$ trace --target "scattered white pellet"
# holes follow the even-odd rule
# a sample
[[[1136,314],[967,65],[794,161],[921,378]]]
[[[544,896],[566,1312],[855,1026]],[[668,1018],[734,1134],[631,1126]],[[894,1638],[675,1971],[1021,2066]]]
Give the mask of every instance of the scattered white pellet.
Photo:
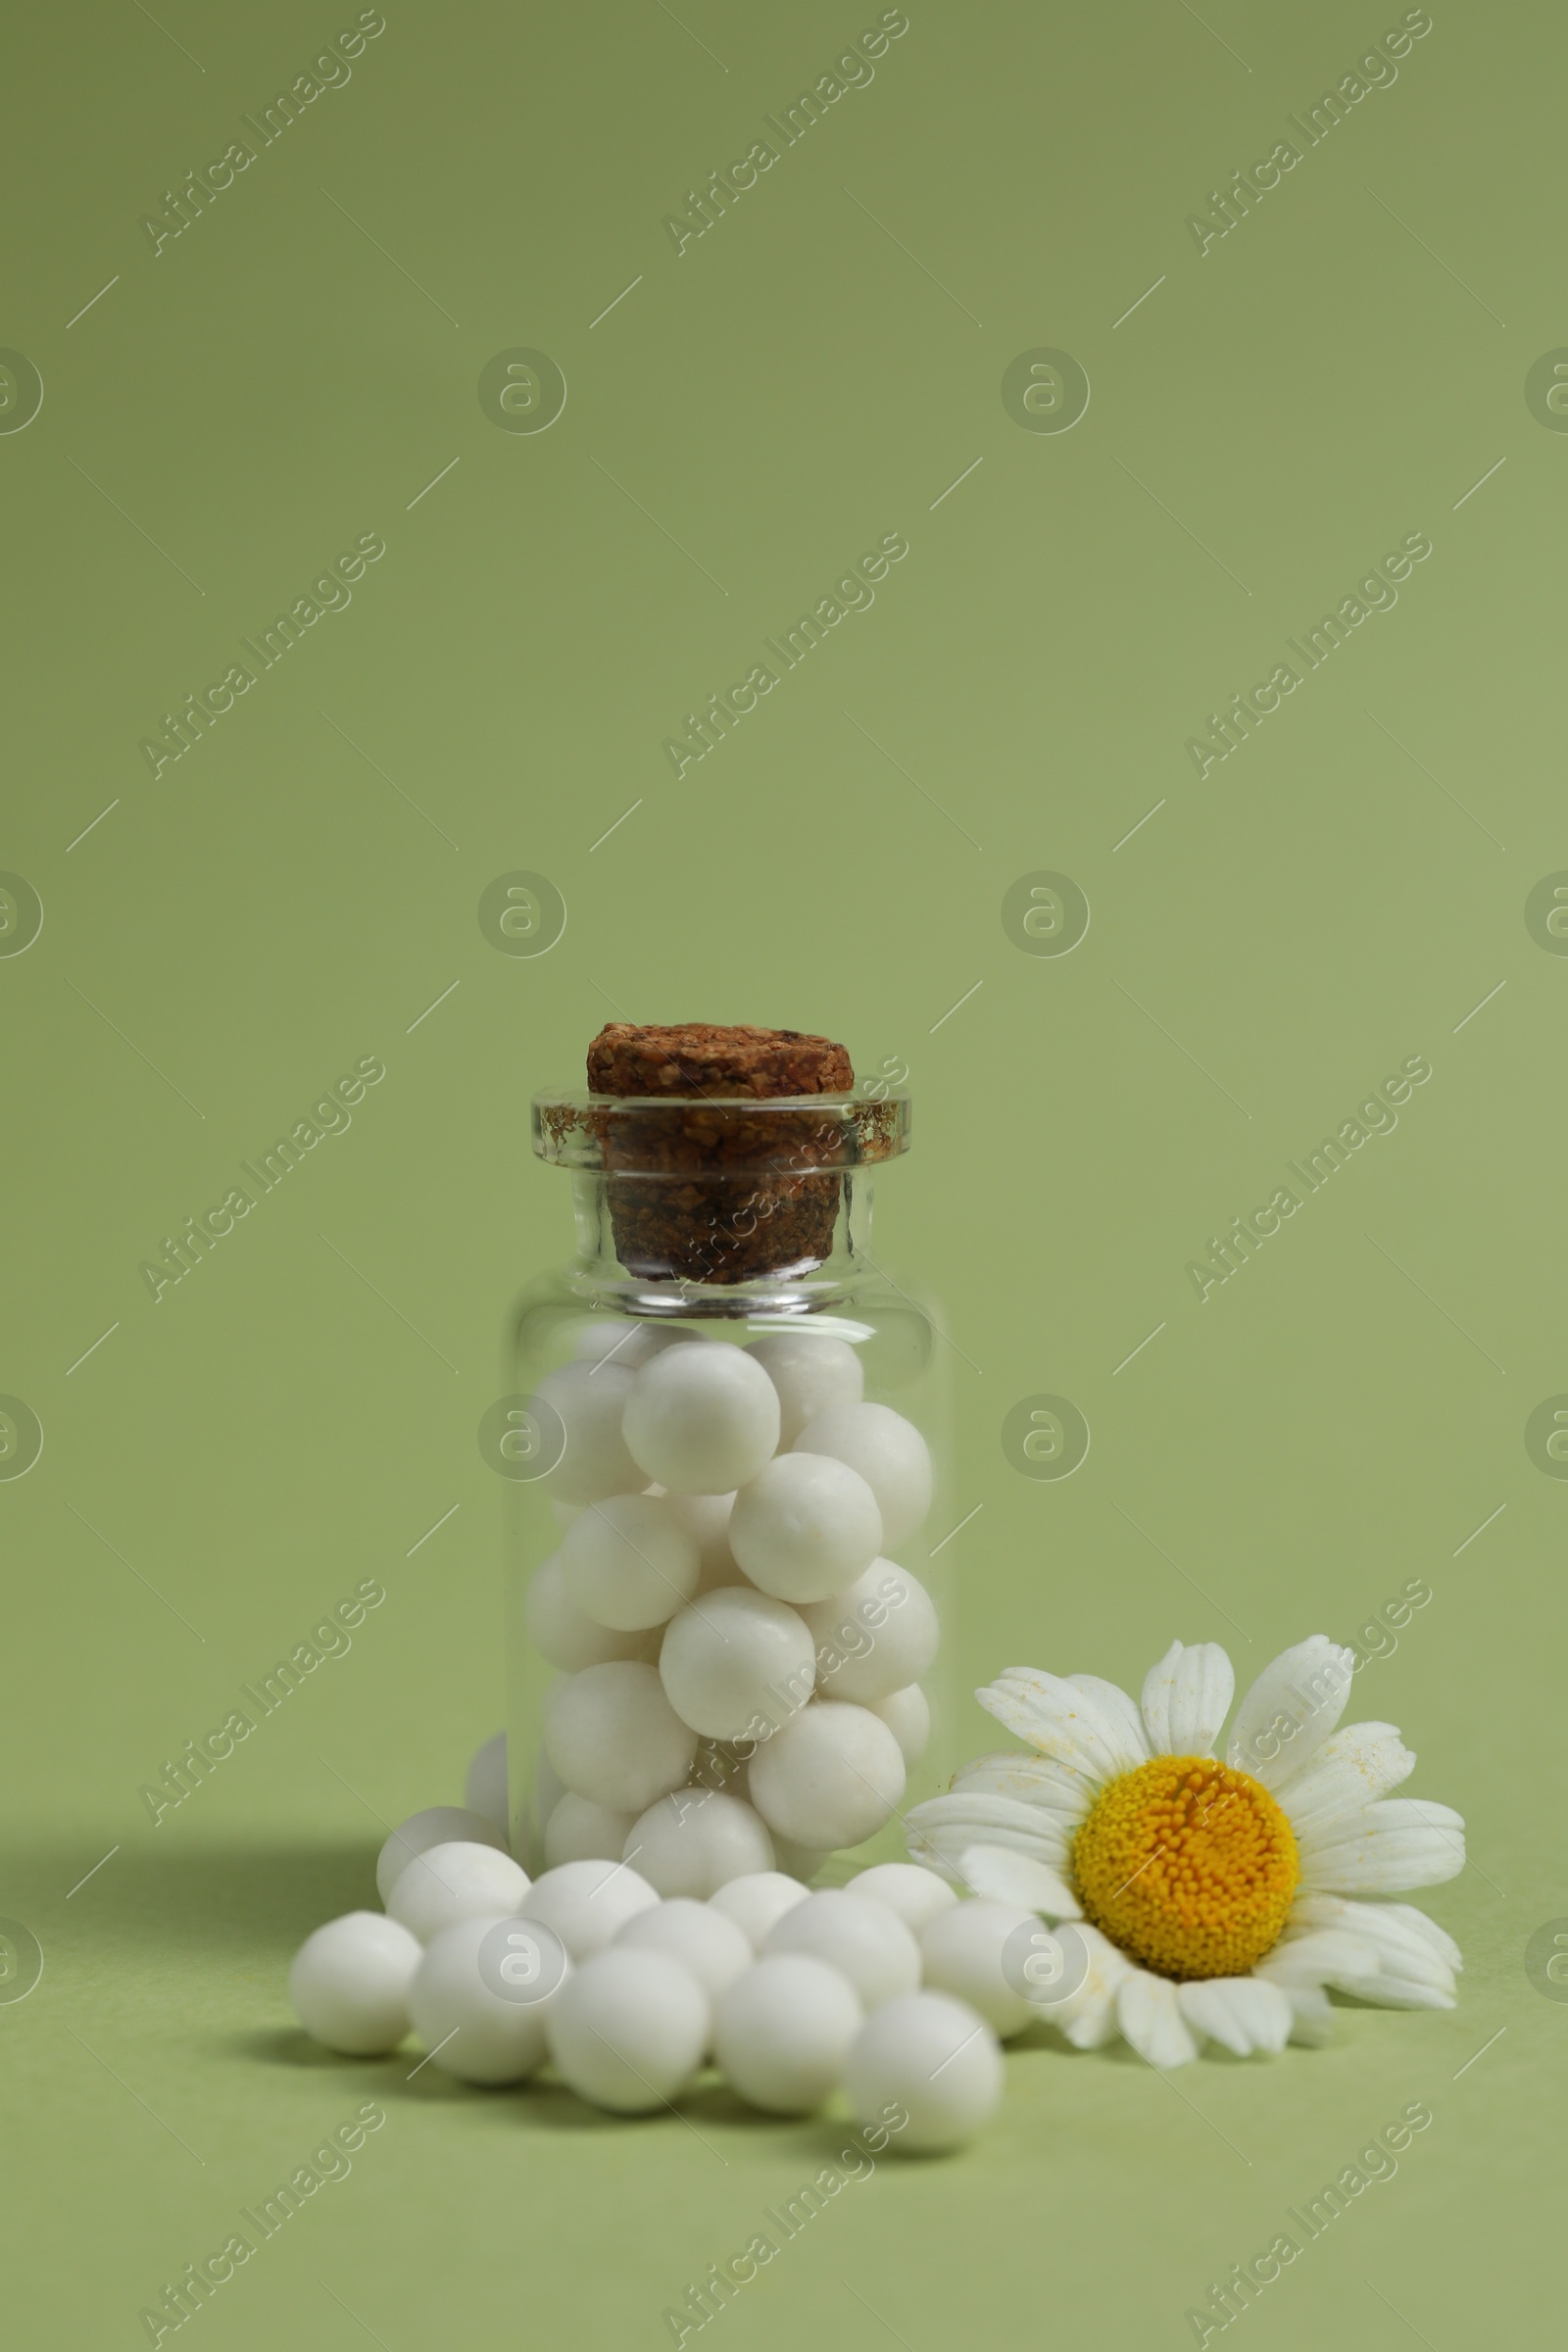
[[[358,1910],[327,1923],[308,1936],[291,1965],[288,1982],[289,1998],[306,2032],[325,2046],[349,2055],[382,2055],[396,2046],[410,2031],[409,1996],[422,1948],[408,1929],[376,1913]]]
[[[808,1889],[793,1877],[776,1870],[747,1874],[730,1881],[709,1898],[710,1907],[720,1910],[740,1927],[758,1952],[777,1920],[788,1910],[806,1898]]]
[[[628,1919],[659,1902],[658,1893],[636,1871],[625,1864],[600,1860],[580,1860],[548,1870],[532,1883],[518,1907],[519,1916],[538,1920],[553,1930],[574,1962],[582,1963],[608,1948]]]
[[[1009,1936],[1019,1928],[1039,1925],[1035,1913],[986,1899],[968,1899],[936,1911],[920,1932],[924,1984],[962,2000],[983,2017],[1003,2039],[1021,2031],[1040,2015],[1038,2007],[1004,1978],[1001,1957]]]
[[[452,1840],[426,1849],[401,1871],[387,1903],[387,1913],[426,1945],[446,1929],[473,1917],[505,1915],[514,1910],[527,1890],[530,1880],[511,1856],[483,1843]]]
[[[838,1970],[808,1954],[774,1954],[759,1960],[716,1997],[712,2037],[715,2060],[739,2095],[752,2105],[776,2114],[808,2113],[836,2088],[863,2022],[863,2009],[851,1984]]]
[[[734,1921],[706,1902],[676,1897],[636,1914],[617,1932],[616,1944],[662,1951],[688,1968],[712,2001],[755,1962],[750,1940]]]
[[[719,1494],[735,1490],[757,1474],[775,1451],[779,1432],[779,1395],[761,1366],[743,1348],[726,1345],[667,1348],[634,1375],[622,1421],[624,1444],[645,1477],[678,1492]]]
[[[838,1970],[854,1987],[861,2006],[868,2014],[886,2002],[916,1990],[921,1981],[919,1945],[903,1920],[887,1905],[845,1889],[828,1888],[809,1894],[806,1901],[782,1914],[762,1946],[764,1958],[783,1953],[807,1954]]]
[[[602,1951],[575,1970],[546,2007],[545,2032],[552,2060],[567,2085],[592,2103],[622,2114],[647,2112],[669,2102],[699,2067],[710,2033],[711,2011],[709,1998],[689,1969],[663,1951],[619,1946]],[[689,1351],[668,1350],[666,1360]]]
[[[393,1830],[380,1850],[376,1866],[377,1890],[383,1905],[387,1904],[399,1874],[419,1854],[437,1844],[455,1841],[478,1842],[504,1852],[508,1849],[505,1832],[482,1814],[465,1807],[437,1806],[415,1813]]]
[[[414,2025],[435,2068],[464,2081],[489,2086],[518,2082],[533,2074],[545,2056],[544,2009],[571,1967],[563,1945],[541,1923],[514,1917],[478,1916],[447,1928],[426,1947],[413,1982],[410,2006]]]
[[[849,2056],[843,2082],[853,2115],[861,2127],[886,2127],[889,2111],[906,2118],[887,2137],[888,2151],[903,2154],[940,2152],[963,2144],[991,2117],[1001,2097],[1004,2075],[1001,2047],[989,2024],[964,2004],[940,1991],[917,1991],[886,2004],[867,2020]]]
[[[934,1872],[910,1863],[886,1863],[862,1871],[849,1882],[848,1891],[884,1904],[895,1911],[918,1940],[928,1921],[958,1902],[956,1889]]]

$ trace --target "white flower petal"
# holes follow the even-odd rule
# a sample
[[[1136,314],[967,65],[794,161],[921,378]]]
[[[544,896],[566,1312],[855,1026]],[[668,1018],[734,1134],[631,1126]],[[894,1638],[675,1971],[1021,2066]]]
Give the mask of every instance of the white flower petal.
[[[1009,1797],[1037,1807],[1070,1829],[1082,1821],[1094,1801],[1096,1787],[1083,1774],[1032,1752],[1015,1750],[979,1757],[955,1772],[950,1786],[953,1792],[988,1793]]]
[[[1390,1893],[1443,1883],[1458,1874],[1465,1862],[1462,1817],[1450,1808],[1425,1800],[1384,1798],[1341,1826],[1322,1843],[1311,1841],[1301,1850],[1302,1892]]]
[[[1123,1726],[1070,1681],[1038,1669],[1006,1668],[996,1682],[975,1693],[980,1705],[1048,1759],[1071,1768],[1097,1788],[1128,1769]]]
[[[1376,1972],[1377,1956],[1375,1947],[1354,1935],[1336,1929],[1319,1929],[1282,1939],[1257,1965],[1254,1974],[1287,1989],[1294,1985],[1338,1984],[1343,1976]]]
[[[1320,1892],[1298,1896],[1285,1932],[1286,1938],[1314,1928],[1341,1928],[1372,1943],[1386,1972],[1451,1990],[1453,1978],[1462,1968],[1462,1956],[1456,1942],[1424,1913],[1412,1906],[1391,1902],[1367,1903]]]
[[[1298,2046],[1322,2047],[1333,2040],[1335,2033],[1334,2009],[1325,1992],[1318,1986],[1290,1984],[1283,1988],[1294,2015],[1290,2040]]]
[[[1428,1950],[1419,1956],[1380,1946],[1369,1937],[1341,1929],[1316,1929],[1286,1936],[1258,1966],[1257,1976],[1289,1992],[1306,1984],[1332,1984],[1336,1989],[1386,2007],[1447,2009],[1455,2004],[1453,1974],[1439,1957]],[[1347,1904],[1347,1912],[1363,1912],[1377,1907]]]
[[[1412,1772],[1416,1759],[1392,1725],[1370,1722],[1355,1724],[1335,1733],[1280,1791],[1279,1800],[1301,1842],[1320,1837],[1344,1818],[1382,1798]]]
[[[1065,1679],[1101,1709],[1106,1720],[1116,1725],[1120,1740],[1121,1770],[1134,1770],[1150,1759],[1150,1748],[1142,1714],[1133,1699],[1117,1686],[1097,1676],[1074,1673]]]
[[[1210,1755],[1232,1702],[1235,1673],[1225,1650],[1215,1642],[1187,1645],[1174,1642],[1164,1657],[1149,1671],[1142,1690],[1142,1713],[1152,1754]]]
[[[1023,1853],[1000,1846],[979,1843],[966,1846],[958,1856],[957,1869],[970,1895],[1038,1912],[1054,1920],[1074,1920],[1081,1916],[1076,1898],[1053,1869]]]
[[[1262,1672],[1240,1703],[1229,1743],[1227,1761],[1272,1789],[1282,1788],[1321,1746],[1337,1726],[1349,1692],[1354,1654],[1318,1634],[1283,1652]]]
[[[1294,2015],[1288,1995],[1272,1983],[1250,1976],[1184,1983],[1178,1988],[1178,2001],[1186,2022],[1199,2034],[1217,2041],[1240,2057],[1262,2051],[1273,2055],[1283,2049],[1293,2027]]]
[[[1116,2019],[1125,2039],[1150,2063],[1164,2071],[1192,2061],[1198,2056],[1198,2044],[1183,2016],[1173,1982],[1134,1967],[1116,1991]]]
[[[1335,1980],[1336,1988],[1375,2005],[1408,2009],[1448,2009],[1456,2006],[1456,1992],[1451,1984],[1445,1987],[1399,1975],[1381,1968],[1363,1977],[1346,1975]]]
[[[1032,1857],[1054,1871],[1064,1870],[1069,1863],[1070,1838],[1059,1822],[1037,1806],[965,1788],[928,1799],[911,1808],[906,1817],[906,1839],[912,1851],[916,1842],[940,1843],[945,1851],[956,1855],[964,1844],[986,1843],[1008,1848]]]
[[[1099,1930],[1081,1921],[1076,1929],[1090,1955],[1090,1968],[1084,1984],[1071,1994],[1053,2005],[1049,2020],[1073,2046],[1085,2050],[1099,2048],[1117,2034],[1115,1991],[1132,1970],[1124,1955]]]

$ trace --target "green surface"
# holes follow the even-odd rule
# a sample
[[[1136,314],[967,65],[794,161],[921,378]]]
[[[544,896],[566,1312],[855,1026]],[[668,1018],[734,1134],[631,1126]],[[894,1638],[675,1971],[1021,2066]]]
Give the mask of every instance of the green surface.
[[[1558,704],[1564,443],[1526,372],[1568,341],[1556,235],[1564,34],[1545,8],[1450,9],[1231,232],[1200,253],[1186,217],[1347,73],[1396,9],[931,7],[710,230],[677,253],[662,218],[821,74],[874,10],[387,8],[385,32],[156,255],[140,221],[351,23],[290,1],[248,16],[171,1],[17,15],[7,30],[10,255],[0,337],[42,373],[42,412],[0,444],[10,693],[0,861],[41,896],[42,934],[1,968],[8,1166],[1,1386],[40,1418],[42,1459],[0,1494],[7,1570],[4,1894],[46,1955],[38,1988],[1,2011],[9,2340],[102,2347],[146,2340],[137,2314],[370,2097],[387,2123],[200,2317],[208,2345],[659,2344],[663,2311],[844,2142],[828,2125],[763,2126],[704,2090],[678,2119],[612,2125],[555,2092],[498,2097],[312,2051],[290,2026],[283,1971],[304,1931],[369,1894],[378,1823],[448,1795],[500,1713],[498,1487],[476,1447],[510,1297],[567,1246],[566,1181],[527,1157],[528,1093],[573,1083],[603,1018],[742,1018],[825,1029],[910,1074],[918,1140],[879,1199],[880,1249],[947,1299],[960,1428],[962,1661],[971,1682],[1018,1661],[1137,1681],[1173,1637],[1226,1640],[1247,1674],[1307,1631],[1349,1637],[1417,1575],[1433,1599],[1359,1679],[1351,1710],[1398,1722],[1422,1758],[1414,1788],[1465,1811],[1476,1863],[1430,1901],[1469,1961],[1455,2014],[1345,2012],[1333,2049],[1159,2078],[1130,2057],[1021,2048],[998,2126],[970,2155],[852,2184],[712,2324],[733,2346],[1192,2341],[1183,2313],[1415,2099],[1434,2124],[1247,2315],[1248,2341],[1292,2348],[1544,2341],[1559,2313],[1554,2148],[1568,2015],[1526,1979],[1529,1936],[1567,1910],[1559,1692],[1564,1489],[1526,1454],[1527,1416],[1568,1386],[1560,1228],[1562,961],[1526,929],[1528,893],[1568,864]],[[155,1828],[137,1791],[366,1577],[387,1597],[277,1715]],[[1433,1077],[1234,1279],[1200,1301],[1186,1265],[1412,1054]],[[662,743],[889,532],[910,552],[715,751],[677,779]],[[387,1073],[276,1191],[156,1304],[138,1268],[364,1056]],[[1186,741],[1412,533],[1433,552],[1237,752],[1200,777]],[[140,742],[365,534],[386,551],[183,759],[153,775]],[[1025,1480],[1001,1449],[1007,1411],[1042,1391],[1073,1399],[1094,1441],[1071,1480]],[[476,919],[486,886],[516,869],[549,876],[569,917],[547,956],[498,954]],[[1093,915],[1071,956],[1023,954],[1001,917],[1008,889],[1041,869],[1071,875]],[[482,369],[517,348],[549,354],[569,394],[548,433],[501,431],[476,395]],[[1043,347],[1071,354],[1093,394],[1070,433],[1022,430],[1001,398],[1008,366]]]

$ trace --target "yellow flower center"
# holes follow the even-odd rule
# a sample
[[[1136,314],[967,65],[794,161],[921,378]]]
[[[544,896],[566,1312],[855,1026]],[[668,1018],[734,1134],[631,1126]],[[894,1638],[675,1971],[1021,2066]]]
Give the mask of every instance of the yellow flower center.
[[[1273,1796],[1254,1780],[1210,1758],[1161,1756],[1116,1779],[1104,1789],[1075,1837],[1073,1879],[1086,1917],[1136,1961],[1157,1974],[1180,1981],[1243,1974],[1273,1947],[1284,1926],[1300,1873],[1292,1826]]]

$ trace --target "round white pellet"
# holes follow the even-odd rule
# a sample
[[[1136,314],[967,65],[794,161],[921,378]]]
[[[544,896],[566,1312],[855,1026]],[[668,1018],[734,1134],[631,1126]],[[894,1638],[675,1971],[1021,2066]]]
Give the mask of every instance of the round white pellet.
[[[831,1409],[859,1403],[863,1395],[863,1369],[859,1356],[846,1342],[828,1335],[792,1332],[767,1336],[752,1344],[747,1351],[764,1367],[779,1394],[781,1413],[780,1448],[788,1450],[808,1421]]]
[[[808,1848],[825,1850],[858,1844],[883,1827],[903,1797],[906,1781],[904,1759],[897,1740],[887,1725],[864,1708],[842,1701],[824,1701],[805,1707],[758,1749],[748,1772],[753,1803],[776,1835]]]
[[[388,1914],[426,1944],[448,1928],[469,1918],[507,1915],[514,1912],[529,1886],[528,1877],[510,1855],[471,1841],[453,1841],[428,1848],[401,1871],[387,1903]]]
[[[803,1706],[811,1694],[815,1673],[813,1637],[800,1614],[784,1602],[747,1587],[722,1587],[681,1610],[669,1625],[661,1647],[659,1672],[667,1697],[680,1719],[709,1738],[735,1740],[763,1737]]]
[[[928,1743],[931,1726],[930,1707],[924,1691],[917,1683],[870,1702],[871,1710],[892,1729],[904,1754],[906,1767],[917,1762]]]
[[[831,1849],[805,1846],[787,1839],[773,1832],[775,1866],[809,1891]]]
[[[786,1912],[775,1925],[764,1945],[764,1957],[782,1953],[805,1953],[839,1970],[853,1985],[863,2009],[868,2013],[886,2002],[916,1990],[921,1982],[919,1945],[902,1919],[888,1906],[847,1890],[832,1888],[810,1893],[805,1902]]]
[[[855,1876],[847,1890],[881,1903],[894,1910],[918,1940],[928,1921],[957,1903],[956,1890],[934,1872],[909,1863],[888,1863],[875,1866]]]
[[[774,1870],[748,1874],[729,1882],[709,1898],[710,1906],[731,1919],[748,1937],[754,1950],[760,1950],[775,1923],[785,1912],[807,1898],[807,1890],[796,1879]]]
[[[590,1666],[634,1658],[651,1659],[659,1638],[646,1631],[615,1631],[586,1615],[568,1589],[564,1558],[564,1548],[546,1558],[531,1576],[524,1601],[524,1622],[530,1639],[547,1662],[569,1674]],[[590,1516],[586,1508],[579,1516],[579,1525]]]
[[[751,1942],[733,1920],[704,1902],[677,1897],[639,1913],[618,1932],[615,1944],[662,1951],[687,1967],[711,2001],[755,1962]]]
[[[544,1736],[547,1752],[567,1788],[609,1808],[639,1813],[686,1779],[695,1756],[698,1735],[673,1712],[654,1665],[629,1660],[593,1666],[552,1685],[544,1700]]]
[[[1013,1906],[983,1899],[967,1899],[939,1910],[920,1932],[924,1983],[968,2003],[1004,2038],[1021,2031],[1040,2015],[1038,2008],[1008,1984],[1002,1970],[1002,1950],[1017,1928],[1038,1926],[1035,1914]]]
[[[574,1962],[584,1962],[609,1947],[627,1920],[660,1901],[656,1891],[636,1871],[620,1863],[592,1859],[572,1862],[546,1871],[530,1886],[517,1910],[520,1917],[535,1919],[552,1929]]]
[[[702,1789],[683,1788],[662,1798],[634,1823],[626,1838],[622,1856],[664,1897],[688,1896],[704,1900],[729,1880],[773,1868],[774,1856],[770,1833],[751,1805],[732,1795]]]
[[[924,1586],[908,1571],[888,1558],[878,1558],[841,1594],[802,1610],[816,1644],[822,1695],[868,1705],[913,1684],[930,1669],[939,1646],[940,1627],[935,1607]]]
[[[568,1790],[557,1802],[545,1827],[544,1849],[546,1864],[552,1869],[568,1862],[596,1859],[617,1862],[621,1857],[628,1835],[636,1816],[626,1811],[613,1811]]]
[[[422,1947],[405,1927],[376,1913],[358,1910],[320,1927],[306,1939],[291,1964],[288,1982],[289,1998],[306,2032],[325,2046],[349,2055],[381,2055],[397,2046],[410,2028],[409,1996]]]
[[[466,1778],[465,1808],[489,1821],[505,1838],[509,1825],[508,1752],[505,1731],[500,1731],[482,1744],[470,1760]]]
[[[886,2129],[889,2111],[901,2111],[907,2120],[888,2137],[887,2148],[902,2154],[939,2152],[963,2144],[988,2120],[1001,2099],[1004,2072],[1001,2048],[990,2027],[969,2008],[945,1993],[921,1990],[886,2004],[869,2018],[849,2056],[843,2082],[853,2114],[860,2126]]]
[[[828,1409],[809,1422],[795,1443],[796,1451],[827,1454],[848,1464],[867,1482],[876,1497],[883,1521],[883,1544],[894,1550],[920,1527],[931,1505],[932,1467],[925,1440],[913,1425],[886,1404],[863,1402]]]
[[[485,1844],[505,1853],[508,1843],[504,1830],[479,1812],[457,1806],[436,1806],[418,1812],[402,1822],[389,1836],[379,1853],[376,1866],[377,1890],[385,1907],[399,1875],[415,1857],[437,1844],[458,1841]]]
[[[597,1364],[612,1362],[632,1372],[665,1348],[680,1342],[698,1340],[701,1335],[685,1327],[666,1326],[656,1322],[601,1314],[587,1317],[576,1333],[572,1353],[580,1361]]]
[[[582,1612],[595,1623],[626,1634],[664,1624],[696,1590],[701,1558],[697,1542],[677,1521],[663,1498],[629,1493],[588,1505],[564,1538],[558,1556],[568,1594]]]
[[[545,2030],[552,2060],[568,2086],[594,2104],[621,2113],[647,2112],[669,2101],[700,2065],[711,2025],[710,2001],[690,1970],[665,1952],[619,1946],[601,1952],[576,1970],[546,2007]]]
[[[728,1544],[728,1525],[735,1498],[733,1492],[719,1494],[675,1494],[658,1486],[652,1491],[662,1500],[672,1517],[698,1544],[700,1559],[699,1577],[694,1597],[713,1589],[741,1581],[741,1574]]]
[[[535,2071],[545,2056],[545,2013],[551,1993],[537,1999],[508,1998],[493,1961],[493,1944],[481,1966],[481,1953],[497,1928],[514,1930],[518,1942],[527,1941],[532,1924],[503,1915],[468,1919],[445,1930],[426,1947],[414,1980],[410,2002],[413,2024],[437,2069],[471,2083],[494,2085],[520,2082]]]
[[[717,1997],[712,2041],[716,2061],[740,2096],[752,2105],[773,2113],[803,2114],[818,2106],[837,2085],[863,2023],[862,2005],[843,1973],[807,1954],[776,1954],[760,1959]]]
[[[546,1477],[550,1493],[564,1502],[582,1504],[613,1494],[635,1491],[644,1485],[620,1434],[622,1417],[636,1374],[618,1362],[592,1363],[572,1362],[547,1375],[538,1385],[537,1399],[550,1409],[539,1416],[543,1429],[554,1434],[557,1415],[564,1435],[564,1449]]]
[[[730,1548],[743,1570],[759,1589],[793,1603],[823,1603],[829,1595],[842,1594],[874,1563],[882,1544],[882,1522],[876,1496],[863,1476],[827,1453],[803,1452],[775,1456],[737,1494],[729,1528]]]
[[[775,1451],[779,1431],[778,1394],[763,1369],[742,1348],[726,1345],[665,1349],[635,1375],[625,1405],[622,1426],[625,1446],[646,1477],[678,1492],[719,1494],[735,1490],[755,1476]]]

